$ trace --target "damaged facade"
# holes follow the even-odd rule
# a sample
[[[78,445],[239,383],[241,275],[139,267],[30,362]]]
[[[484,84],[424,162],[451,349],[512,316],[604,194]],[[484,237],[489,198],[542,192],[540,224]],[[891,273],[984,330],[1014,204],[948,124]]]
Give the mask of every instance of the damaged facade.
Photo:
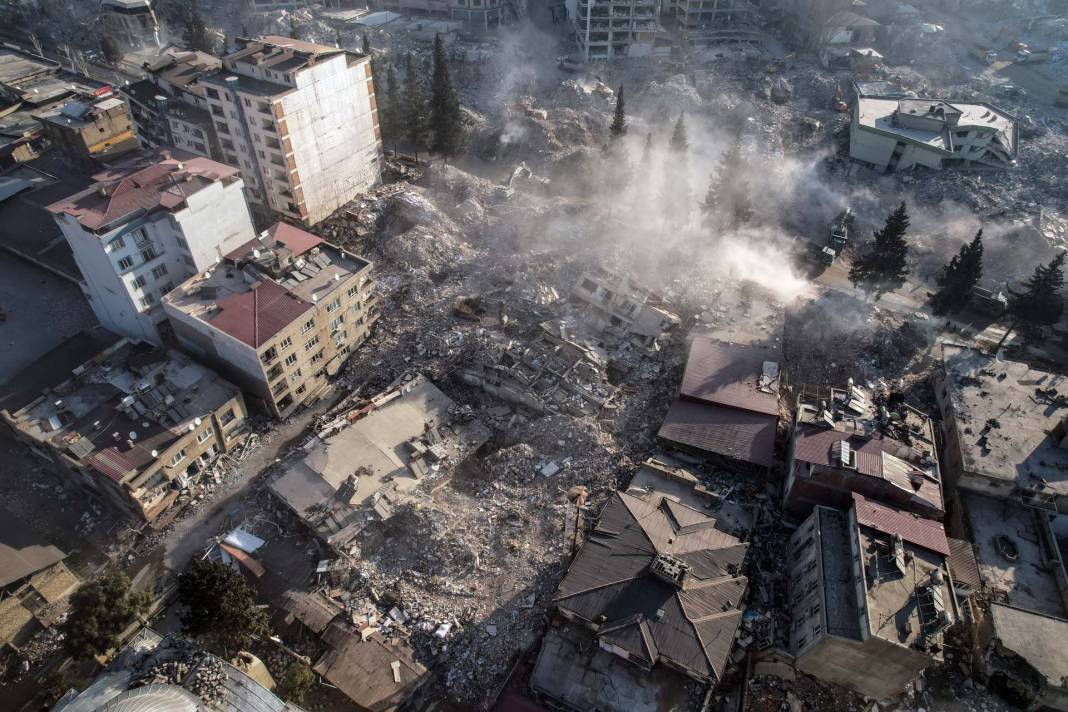
[[[67,373],[52,373],[48,356],[17,377],[26,383],[0,414],[13,436],[84,490],[138,520],[152,522],[177,498],[189,481],[209,468],[218,456],[231,450],[244,439],[248,428],[243,397],[235,387],[179,353],[121,339]],[[81,349],[82,343],[73,340],[56,349]]]
[[[843,511],[818,505],[806,521],[791,535],[789,543],[789,595],[793,623],[790,638],[791,651],[800,670],[879,700],[894,696],[925,668],[942,661],[943,633],[959,616],[946,560],[950,550],[941,524],[853,495],[853,506]]]
[[[102,31],[113,36],[119,41],[129,46],[158,45],[160,25],[150,0],[101,0],[99,19]]]
[[[1019,142],[1019,128],[1016,118],[992,104],[955,102],[932,98],[906,99],[863,95],[854,104],[850,129],[850,157],[892,172],[917,167],[935,169],[947,167],[971,165],[1006,169],[1015,165]]]
[[[660,298],[630,278],[601,270],[584,272],[574,286],[571,293],[572,298],[587,306],[579,316],[595,332],[629,341],[639,348],[658,349],[658,340],[668,331],[678,327],[680,323],[679,317],[663,308]]]
[[[145,154],[96,175],[94,185],[48,207],[68,243],[83,278],[80,285],[98,319],[107,329],[133,339],[161,343],[167,330],[161,299],[179,282],[214,264],[223,254],[255,237],[237,169],[179,151]]]
[[[238,246],[214,265],[181,284],[163,300],[164,310],[180,346],[217,367],[276,418],[287,418],[296,408],[321,396],[329,386],[329,376],[336,375],[350,352],[362,344],[378,317],[371,263],[334,246],[309,233],[280,222],[256,238]]]
[[[81,585],[80,579],[70,571],[64,562],[66,555],[55,546],[33,545],[18,547],[0,543],[0,649],[9,646],[16,651],[37,631],[54,625],[66,617],[68,597]]]
[[[565,5],[582,61],[586,62],[606,60],[631,56],[666,55],[670,53],[672,43],[659,22],[659,4],[651,0],[611,0],[605,4],[587,0],[566,0]]]

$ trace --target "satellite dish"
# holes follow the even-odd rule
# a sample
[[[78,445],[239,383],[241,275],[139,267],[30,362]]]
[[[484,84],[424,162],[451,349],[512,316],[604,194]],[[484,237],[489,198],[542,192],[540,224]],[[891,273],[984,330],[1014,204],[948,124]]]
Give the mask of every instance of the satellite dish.
[[[150,427],[151,425],[152,424],[147,421],[142,421],[141,426],[146,429]]]
[[[157,450],[152,450],[151,452],[151,456],[154,458],[158,458],[159,454]]]
[[[191,432],[195,430],[196,426],[195,424],[191,423],[189,425],[189,431]]]
[[[132,440],[136,440],[137,438],[137,433],[134,431],[130,431],[128,435],[129,439]]]
[[[999,349],[996,353],[994,357],[997,362],[1002,363],[1005,359],[1005,355],[1003,350]]]
[[[201,425],[202,421],[201,418],[197,417],[194,420],[194,425],[197,426]]]

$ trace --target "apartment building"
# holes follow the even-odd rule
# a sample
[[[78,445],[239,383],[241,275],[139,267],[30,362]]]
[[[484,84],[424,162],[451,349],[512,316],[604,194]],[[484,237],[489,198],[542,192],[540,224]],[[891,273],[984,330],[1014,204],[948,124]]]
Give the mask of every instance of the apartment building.
[[[962,103],[928,98],[906,99],[862,95],[853,107],[850,131],[850,157],[889,171],[904,170],[917,166],[935,169],[954,166],[975,165],[1006,169],[1015,165],[1019,141],[1019,127],[1015,117],[999,108],[987,103]]]
[[[280,223],[226,255],[221,264],[186,281],[164,298],[164,307],[181,347],[214,365],[267,411],[279,418],[285,418],[300,406],[321,396],[328,387],[328,377],[337,374],[349,352],[361,345],[378,316],[377,299],[372,293],[371,263],[290,225]]]
[[[101,0],[99,19],[102,31],[111,35],[121,43],[133,47],[159,44],[159,22],[152,6],[152,0]]]
[[[92,95],[76,97],[65,103],[52,107],[34,115],[43,128],[45,138],[49,141],[52,147],[73,163],[91,171],[97,167],[97,161],[114,158],[140,149],[127,104],[108,89],[104,92],[96,92]]]
[[[82,335],[64,343],[14,378],[1,395],[0,418],[15,438],[88,493],[138,521],[153,522],[177,497],[181,489],[212,465],[216,458],[242,442],[247,430],[245,405],[239,389],[179,352],[163,350],[147,343],[118,339],[98,352]]]
[[[941,663],[944,631],[957,620],[958,613],[948,565],[949,545],[942,524],[856,496],[849,510],[818,506],[791,536],[786,555],[791,613],[790,649],[799,670],[876,699],[885,699],[898,694],[926,667]]]
[[[468,31],[484,31],[499,27],[502,22],[501,0],[371,0],[369,5],[373,10],[393,12],[403,15],[414,15],[442,19],[462,21]]]
[[[655,0],[609,0],[605,3],[594,0],[566,0],[565,5],[582,59],[587,62],[608,60],[631,56],[670,55],[672,42],[659,22],[659,3]]]
[[[240,168],[253,210],[262,215],[277,214],[308,226],[320,222],[357,195],[380,183],[382,146],[369,57],[335,48],[276,36],[254,39],[237,38],[237,50],[223,58],[223,70],[200,77],[225,162]]]
[[[238,169],[176,150],[145,154],[94,176],[95,184],[48,207],[70,246],[83,279],[80,285],[100,323],[110,330],[133,339],[161,343],[167,327],[159,300],[177,284],[217,263],[223,255],[255,237]]]

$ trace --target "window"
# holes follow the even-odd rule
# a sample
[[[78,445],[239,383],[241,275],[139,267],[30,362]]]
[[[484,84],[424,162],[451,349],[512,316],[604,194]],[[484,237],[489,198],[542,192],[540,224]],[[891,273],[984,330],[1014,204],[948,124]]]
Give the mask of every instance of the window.
[[[169,463],[171,467],[175,466],[183,460],[184,460],[186,456],[186,452],[184,448],[173,455]]]
[[[246,107],[251,107],[251,101],[246,97],[244,97],[243,100]]]
[[[189,252],[189,247],[187,241],[180,235],[176,235],[176,240],[180,247],[185,250]]]
[[[145,248],[141,250],[141,255],[144,262],[148,262],[158,257],[158,253],[156,251],[154,247],[150,246]]]
[[[147,293],[139,298],[139,302],[142,308],[147,308],[155,303],[155,297],[151,293]]]
[[[133,268],[133,257],[124,257],[119,260],[118,265],[119,269],[124,271]]]
[[[330,329],[331,333],[337,332],[340,328],[343,323],[343,316],[339,316],[331,322]]]
[[[197,443],[200,444],[208,440],[211,436],[211,429],[206,429],[197,435]]]
[[[331,313],[335,311],[340,308],[341,304],[340,296],[329,304],[326,309],[327,313]]]
[[[218,91],[212,88],[207,88],[206,92],[209,98],[217,100],[220,98]]]
[[[158,280],[169,273],[165,264],[161,264],[153,268],[151,272],[154,279]]]
[[[279,350],[284,351],[291,347],[293,342],[291,337],[285,337],[279,344]]]
[[[289,355],[284,362],[286,366],[290,366],[294,365],[297,361],[297,354],[294,353]]]
[[[294,378],[302,378],[303,376],[302,369],[298,368],[292,374]]]
[[[314,319],[308,321],[302,326],[301,330],[301,334],[304,334],[314,328]]]
[[[347,296],[351,298],[355,296],[359,290],[359,286],[355,285],[347,289]]]
[[[321,348],[318,352],[311,357],[310,362],[312,365],[320,361],[324,358],[324,352]],[[320,374],[316,374],[317,376]]]
[[[236,415],[233,408],[230,408],[220,416],[219,420],[221,425],[225,426],[236,419]]]
[[[304,348],[307,352],[309,350],[319,343],[319,339],[318,334],[312,338],[304,344]]]
[[[129,233],[133,237],[135,245],[139,247],[150,242],[148,234],[144,228],[139,228]]]
[[[188,255],[184,255],[183,258],[184,262],[191,267],[195,267],[195,262],[192,257]]]
[[[335,345],[339,347],[343,346],[346,340],[346,332],[341,331],[336,334],[334,339]]]
[[[314,373],[313,376],[315,378],[321,378],[325,377],[325,369],[320,369]]]
[[[139,289],[145,287],[147,281],[143,275],[139,275],[134,278],[131,283],[132,288]]]
[[[299,396],[299,395],[303,395],[306,391],[306,386],[302,384],[295,390],[295,394]]]
[[[125,244],[121,236],[117,236],[109,241],[107,245],[107,249],[110,253],[124,248]]]
[[[588,279],[583,279],[581,286],[582,289],[588,292],[595,292],[597,289],[597,285],[592,281]]]
[[[174,286],[172,282],[166,282],[160,285],[159,290],[161,297],[166,296],[169,292],[173,290]]]

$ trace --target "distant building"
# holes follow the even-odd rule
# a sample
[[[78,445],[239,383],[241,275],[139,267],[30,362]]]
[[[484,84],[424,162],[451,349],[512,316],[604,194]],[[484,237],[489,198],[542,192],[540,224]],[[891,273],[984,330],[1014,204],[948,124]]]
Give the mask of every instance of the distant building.
[[[223,58],[223,70],[200,77],[226,164],[240,167],[253,207],[261,213],[280,214],[305,225],[315,225],[358,195],[377,185],[381,179],[382,142],[369,57],[331,47],[275,36],[253,39],[237,38],[237,49]]]
[[[33,115],[42,125],[45,136],[56,150],[62,153],[70,160],[90,170],[96,169],[98,160],[115,158],[124,154],[140,150],[141,146],[136,136],[126,102],[107,91],[107,96],[100,98],[80,97]]]
[[[612,0],[606,3],[587,0],[566,0],[565,5],[569,22],[583,62],[602,61],[627,57],[670,54],[672,41],[659,23],[659,4],[653,0]]]
[[[1068,513],[1068,375],[1051,373],[1020,362],[997,358],[968,347],[943,344],[941,368],[933,375],[933,384],[942,419],[947,478],[958,490],[1016,502],[1054,512]]]
[[[906,170],[917,166],[934,169],[971,164],[988,167],[1007,168],[1015,165],[1019,142],[1019,128],[1016,118],[999,108],[987,103],[965,103],[926,98],[911,99],[865,96],[857,99],[853,107],[850,131],[850,157],[889,171]]]
[[[705,337],[696,337],[693,341],[678,398],[671,406],[657,436],[662,445],[723,464],[730,468],[754,471],[773,465],[779,412],[779,351],[760,346],[729,344]]]
[[[102,32],[111,35],[121,44],[134,47],[159,44],[159,22],[152,6],[152,0],[101,0],[99,18]]]
[[[401,15],[413,15],[438,19],[462,21],[468,30],[475,31],[485,31],[502,25],[502,0],[371,0],[367,6],[373,10],[397,13]]]
[[[650,709],[678,708],[668,702],[683,694],[689,682],[713,686],[723,678],[742,617],[747,580],[742,571],[748,547],[740,538],[745,536],[752,521],[737,508],[701,494],[694,478],[654,463],[646,463],[627,492],[614,492],[552,598],[562,624],[550,627],[531,678],[532,689],[563,704],[568,709],[625,709],[634,702],[617,691],[639,688]]]
[[[311,0],[245,0],[246,7],[251,10],[260,12],[280,10],[282,9],[291,10],[302,8],[311,4]]]
[[[299,406],[319,398],[329,386],[328,377],[337,374],[351,350],[360,347],[378,317],[371,263],[290,225],[280,223],[222,256],[217,267],[212,263],[181,284],[162,301],[171,328],[183,348],[214,365],[275,417],[286,418]]]
[[[853,494],[853,505],[845,511],[819,506],[791,536],[783,559],[788,563],[789,600],[793,620],[789,646],[799,670],[878,700],[896,695],[925,668],[942,662],[943,632],[959,618],[948,566],[949,544],[941,524],[870,501]]]
[[[274,495],[331,547],[342,550],[371,522],[389,519],[398,508],[414,498],[417,487],[437,476],[445,476],[489,439],[490,432],[479,420],[455,418],[451,412],[456,404],[421,374],[381,393],[337,424],[338,433],[328,429],[308,449],[308,455],[269,485]]]
[[[13,379],[1,401],[0,417],[16,439],[92,495],[136,519],[152,522],[177,498],[180,489],[212,465],[219,454],[230,451],[247,433],[245,404],[238,389],[180,353],[165,351],[150,345],[121,339],[99,352],[85,350],[84,339],[69,340]],[[64,370],[71,363],[81,363],[70,370]]]
[[[166,319],[159,301],[179,282],[214,265],[223,255],[255,237],[237,169],[207,159],[177,151],[143,155],[96,175],[94,186],[48,206],[71,248],[83,278],[82,289],[100,322],[108,329],[133,339],[161,343]]]
[[[855,493],[931,518],[942,519],[945,509],[944,497],[931,419],[893,394],[874,396],[869,390],[849,384],[846,388],[812,392],[803,389],[788,449],[786,481],[784,487],[784,511],[795,518],[806,518],[814,506],[848,507]]]
[[[158,710],[162,712],[238,711],[245,712],[304,712],[297,704],[283,701],[271,691],[275,684],[263,662],[248,652],[239,652],[231,663],[203,650],[193,643],[175,636],[163,636],[145,627],[114,657],[103,671],[81,692],[71,689],[51,708],[51,712],[132,712],[136,710]],[[184,674],[172,673],[175,668],[181,668]]]

